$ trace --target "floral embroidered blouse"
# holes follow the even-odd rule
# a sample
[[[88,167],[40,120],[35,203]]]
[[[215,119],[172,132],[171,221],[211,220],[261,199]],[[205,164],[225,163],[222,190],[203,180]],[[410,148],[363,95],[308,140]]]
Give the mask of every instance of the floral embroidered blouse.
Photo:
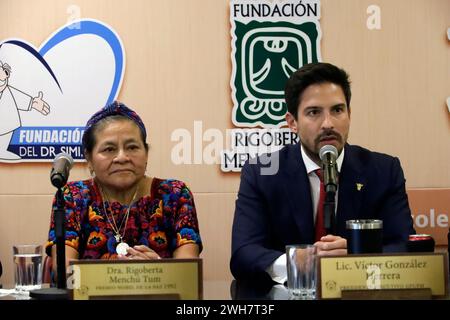
[[[116,259],[116,241],[115,234],[105,214],[105,209],[110,220],[112,215],[117,226],[121,225],[120,234],[125,242],[131,247],[135,245],[145,245],[152,249],[162,258],[172,257],[174,250],[187,243],[193,243],[199,245],[201,251],[202,247],[195,207],[192,193],[186,185],[181,181],[170,179],[165,180],[153,178],[149,195],[144,196],[133,203],[130,208],[128,220],[124,226],[128,209],[128,205],[123,205],[118,202],[103,202],[99,188],[92,180],[77,181],[68,183],[63,189],[65,202],[65,243],[78,251],[80,259]],[[51,255],[51,248],[56,242],[54,227],[54,214],[56,207],[54,198],[48,242],[46,246],[47,255]]]

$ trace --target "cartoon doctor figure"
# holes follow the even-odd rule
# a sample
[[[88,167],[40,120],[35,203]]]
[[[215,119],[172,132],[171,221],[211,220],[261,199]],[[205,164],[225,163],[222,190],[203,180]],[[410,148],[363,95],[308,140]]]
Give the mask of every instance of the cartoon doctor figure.
[[[6,63],[2,63],[0,60],[0,159],[7,160],[17,160],[21,159],[19,156],[7,150],[14,131],[22,125],[20,117],[19,110],[24,111],[31,111],[33,108],[44,115],[48,115],[50,111],[50,107],[43,99],[43,93],[39,92],[37,97],[33,97],[9,85],[8,82],[11,72],[11,67]]]

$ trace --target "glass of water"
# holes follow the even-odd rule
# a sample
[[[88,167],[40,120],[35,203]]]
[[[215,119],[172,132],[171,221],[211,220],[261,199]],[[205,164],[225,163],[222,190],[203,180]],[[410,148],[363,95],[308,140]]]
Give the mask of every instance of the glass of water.
[[[313,245],[286,245],[287,265],[287,284],[289,295],[289,299],[298,300],[306,300],[315,299],[316,295],[316,278],[317,274],[316,267],[316,262],[317,258],[316,253],[316,247]]]
[[[15,274],[15,290],[19,293],[25,293],[31,290],[40,289],[42,285],[42,246],[40,245],[28,244],[30,245],[14,245],[13,248],[14,270]]]

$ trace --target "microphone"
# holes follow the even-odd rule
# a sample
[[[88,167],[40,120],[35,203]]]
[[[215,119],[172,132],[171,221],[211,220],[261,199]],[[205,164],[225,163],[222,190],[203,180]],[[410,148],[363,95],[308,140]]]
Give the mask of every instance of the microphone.
[[[60,188],[64,186],[67,182],[69,176],[69,172],[72,167],[74,162],[72,157],[66,153],[59,153],[55,157],[50,175],[50,179],[53,186]]]
[[[337,189],[337,165],[336,160],[338,156],[338,152],[336,148],[332,145],[326,145],[321,148],[319,152],[319,156],[322,162],[322,167],[324,179],[324,186],[327,193],[331,192],[335,193]]]
[[[57,189],[55,196],[55,200],[56,207],[54,211],[54,228],[56,248],[56,287],[44,288],[30,291],[29,295],[32,298],[43,300],[65,300],[69,299],[69,293],[67,289],[66,273],[65,266],[66,262],[65,243],[65,202],[62,188],[67,182],[70,170],[73,166],[73,159],[68,153],[60,153],[55,156],[50,174],[50,178],[51,182]]]
[[[326,145],[321,148],[319,152],[319,156],[322,162],[322,166],[324,181],[324,186],[326,193],[323,207],[324,211],[324,226],[326,230],[327,234],[336,234],[335,200],[335,196],[337,189],[337,167],[336,160],[338,156],[338,151],[334,146],[330,145]]]

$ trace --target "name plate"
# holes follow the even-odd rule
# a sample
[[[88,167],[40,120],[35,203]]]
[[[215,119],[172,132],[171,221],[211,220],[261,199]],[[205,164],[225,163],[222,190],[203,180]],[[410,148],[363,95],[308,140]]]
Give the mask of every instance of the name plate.
[[[73,300],[101,299],[186,299],[193,300],[202,299],[202,259],[162,259],[160,260],[74,260],[70,262],[72,273],[68,279],[69,286],[73,286]]]
[[[448,294],[448,266],[447,253],[410,253],[404,254],[351,255],[328,257],[320,257],[319,261],[318,278],[318,296],[324,299],[332,299],[341,298],[341,294],[343,290],[360,290],[421,289],[430,288],[432,296],[444,296]]]

